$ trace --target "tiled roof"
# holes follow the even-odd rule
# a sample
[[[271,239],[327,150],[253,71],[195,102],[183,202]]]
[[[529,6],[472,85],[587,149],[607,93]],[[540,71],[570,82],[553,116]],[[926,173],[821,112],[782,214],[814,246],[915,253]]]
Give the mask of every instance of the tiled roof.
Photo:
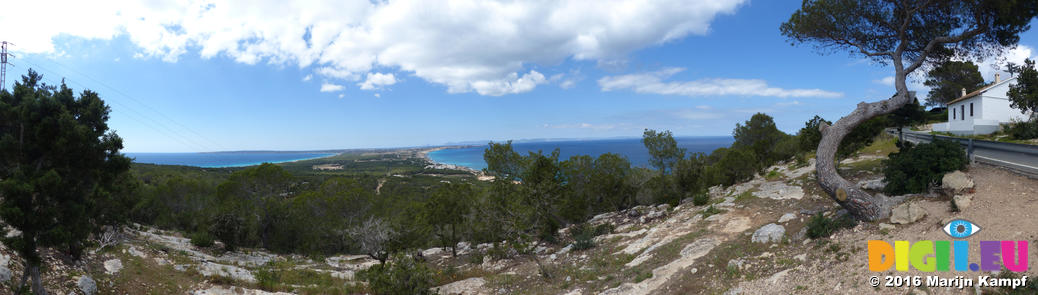
[[[1011,80],[1016,79],[1016,77],[1012,77],[1002,81],[985,86],[977,90],[955,99],[947,103],[946,105],[950,105],[963,100],[976,96],[988,90],[993,87],[1007,82]]]

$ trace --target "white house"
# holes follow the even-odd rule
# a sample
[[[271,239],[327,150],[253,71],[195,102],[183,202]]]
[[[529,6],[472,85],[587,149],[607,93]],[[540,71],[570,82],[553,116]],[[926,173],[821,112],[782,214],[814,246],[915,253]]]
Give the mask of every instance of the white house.
[[[1030,117],[1021,110],[1011,108],[1007,95],[1010,85],[1014,83],[1015,77],[1001,81],[1000,76],[996,74],[994,83],[968,94],[963,89],[962,96],[948,103],[948,123],[933,124],[933,131],[948,132],[959,135],[988,134],[999,131],[999,124],[1009,123],[1013,121],[1025,121]]]

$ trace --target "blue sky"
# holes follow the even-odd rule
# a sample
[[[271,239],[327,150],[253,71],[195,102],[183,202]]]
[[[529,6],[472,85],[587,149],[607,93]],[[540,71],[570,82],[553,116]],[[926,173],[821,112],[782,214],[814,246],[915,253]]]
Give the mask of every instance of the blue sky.
[[[0,38],[15,43],[6,88],[30,67],[43,74],[47,82],[56,83],[63,77],[77,91],[88,88],[98,92],[113,108],[110,124],[124,139],[126,152],[178,152],[232,150],[303,150],[436,145],[450,142],[539,138],[638,137],[645,128],[673,130],[679,136],[730,135],[734,125],[761,111],[773,116],[781,129],[792,134],[816,113],[832,121],[852,110],[858,102],[886,98],[895,91],[887,79],[894,71],[839,52],[822,56],[809,46],[791,46],[777,28],[799,5],[799,1],[658,2],[634,7],[626,1],[562,1],[511,3],[453,1],[450,5],[426,1],[395,1],[373,4],[367,1],[300,2],[285,6],[281,1],[196,1],[104,7],[72,3],[67,15],[54,16],[64,20],[22,32],[7,25],[50,15],[0,16]],[[1038,37],[1032,29],[1005,58],[1014,61],[1033,56]],[[986,79],[993,80],[995,60],[987,60],[981,67]],[[910,87],[925,93],[919,82]],[[23,6],[24,11],[47,11]]]

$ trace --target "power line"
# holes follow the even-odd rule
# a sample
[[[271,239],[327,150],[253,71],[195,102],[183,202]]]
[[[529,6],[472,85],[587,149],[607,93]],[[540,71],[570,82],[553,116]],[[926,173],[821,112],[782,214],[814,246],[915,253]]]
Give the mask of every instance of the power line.
[[[88,75],[69,66],[64,65],[55,61],[50,61],[60,67],[76,73],[105,87],[122,96],[131,100],[153,112],[170,122],[176,125],[197,137],[209,143],[218,147],[222,147],[220,144],[215,142],[173,119],[167,116],[163,113],[153,108],[147,104],[131,96],[126,94],[118,89]]]
[[[137,117],[130,116],[131,119],[151,129],[163,134],[166,138],[174,140],[186,146],[191,146],[199,148],[203,151],[212,151],[212,149],[204,145],[194,141],[146,115],[138,111],[132,107],[115,100],[108,101],[122,107],[131,112],[122,114],[133,114]],[[57,76],[62,76],[60,73],[27,60],[26,62],[33,66]],[[84,89],[90,88],[86,84],[79,83],[66,77],[62,80],[71,84],[75,84]],[[54,85],[58,85],[56,82]],[[146,121],[151,121],[150,123]]]

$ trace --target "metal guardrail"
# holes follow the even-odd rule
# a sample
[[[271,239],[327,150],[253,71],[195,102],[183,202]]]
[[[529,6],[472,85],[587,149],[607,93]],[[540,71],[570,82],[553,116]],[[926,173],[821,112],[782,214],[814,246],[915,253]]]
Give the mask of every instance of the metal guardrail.
[[[987,164],[1006,168],[1029,176],[1038,178],[1038,167],[1008,161],[984,156],[975,155],[974,150],[979,149],[1000,151],[1020,154],[1038,157],[1038,146],[1004,142],[953,137],[941,135],[925,134],[915,133],[917,132],[904,131],[905,140],[926,141],[930,141],[935,138],[937,139],[957,142],[964,147],[970,160]],[[897,136],[897,131],[892,129],[887,129],[887,133]]]
[[[980,148],[1005,151],[1038,156],[1038,146],[1005,142],[972,139],[952,137],[940,135],[922,134],[906,132],[903,134],[907,137],[912,137],[918,139],[930,139],[936,137],[937,139],[954,141],[958,142],[968,148],[971,140],[974,148]],[[896,131],[893,131],[892,134],[896,136]]]

